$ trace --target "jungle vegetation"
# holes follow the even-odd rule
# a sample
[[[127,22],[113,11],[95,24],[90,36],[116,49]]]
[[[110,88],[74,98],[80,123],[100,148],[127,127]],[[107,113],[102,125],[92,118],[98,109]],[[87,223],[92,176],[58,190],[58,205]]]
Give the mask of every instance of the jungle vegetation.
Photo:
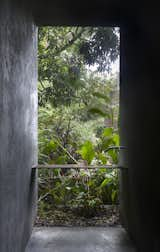
[[[118,74],[107,76],[111,69],[111,63],[115,61],[119,55],[119,37],[117,28],[95,27],[41,27],[39,30],[38,40],[39,54],[38,53],[39,64],[38,68],[39,74],[38,90],[39,98],[39,164],[79,164],[83,163],[89,165],[117,164],[118,160],[118,151],[114,149],[107,150],[112,146],[119,146],[119,99]],[[39,213],[43,215],[54,208],[58,205],[69,206],[76,206],[81,208],[81,214],[88,215],[93,214],[97,208],[106,204],[118,204],[118,170],[96,169],[91,170],[85,169],[60,169],[49,170],[45,169],[39,170]]]

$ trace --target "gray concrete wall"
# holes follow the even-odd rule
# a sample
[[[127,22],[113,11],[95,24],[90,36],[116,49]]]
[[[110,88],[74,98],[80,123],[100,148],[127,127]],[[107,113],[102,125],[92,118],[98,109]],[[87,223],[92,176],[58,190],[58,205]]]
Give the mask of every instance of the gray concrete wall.
[[[36,186],[35,179],[36,174],[31,169],[32,165],[37,162],[37,90],[36,86],[37,82],[37,68],[36,64],[37,42],[36,28],[32,21],[31,15],[24,10],[22,6],[16,7],[16,5],[7,1],[1,1],[0,4],[0,252],[23,252],[31,232],[33,220],[35,213]]]
[[[121,206],[123,223],[136,243],[139,251],[144,252],[149,251],[156,252],[160,251],[160,220],[159,216],[160,212],[160,182],[159,184],[160,172],[159,146],[160,140],[159,132],[160,120],[160,96],[159,89],[160,85],[159,66],[159,60],[160,52],[159,47],[160,43],[160,39],[158,23],[158,15],[156,15],[155,9],[148,8],[148,13],[144,8],[143,13],[136,12],[134,21],[130,20],[121,29],[121,144],[127,146],[128,150],[121,154],[123,157],[123,162],[128,162],[128,171],[121,172]]]
[[[54,18],[52,0],[42,1],[32,0],[35,4],[33,10],[34,18],[39,25],[58,24],[62,18],[61,24],[67,25],[72,24],[108,24],[114,22],[121,25],[121,145],[125,145],[129,149],[121,153],[122,162],[128,163],[129,170],[121,172],[121,206],[123,223],[136,243],[140,252],[160,252],[160,220],[159,216],[160,210],[160,188],[159,149],[160,138],[159,134],[160,116],[159,110],[160,106],[159,89],[160,84],[159,69],[160,50],[159,19],[159,7],[152,3],[135,2],[123,1],[123,5],[114,3],[111,7],[110,15],[107,19],[107,10],[106,5],[101,4],[97,1],[98,10],[91,5],[86,6],[81,3],[77,9],[72,8],[71,1],[56,1],[55,13],[58,18]],[[0,252],[23,252],[31,231],[35,208],[35,174],[31,170],[31,166],[37,162],[36,127],[37,94],[36,89],[36,29],[32,21],[31,15],[19,3],[19,7],[9,4],[9,0],[0,1]],[[86,12],[84,20],[84,8]],[[106,1],[111,3],[114,1]]]
[[[125,11],[129,10],[128,9],[128,5],[126,0],[125,4],[124,1],[110,0],[105,1],[103,0],[90,0],[86,1],[84,0],[78,1],[70,0],[64,1],[66,0],[45,0],[47,1],[39,0],[26,0],[32,8],[36,23],[39,25],[80,25],[84,26],[91,25],[100,25],[104,24],[105,25],[112,26],[117,25],[117,23],[121,22],[122,16],[122,6],[125,6]]]

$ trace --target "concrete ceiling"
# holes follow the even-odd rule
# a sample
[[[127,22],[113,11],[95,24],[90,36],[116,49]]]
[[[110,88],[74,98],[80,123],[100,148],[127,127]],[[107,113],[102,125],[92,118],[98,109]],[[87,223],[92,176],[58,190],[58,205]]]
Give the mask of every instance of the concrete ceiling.
[[[65,0],[33,0],[30,4],[32,7],[32,9],[36,24],[40,26],[43,25],[80,25],[84,26],[89,25],[96,25],[115,26],[119,26],[123,21],[124,17],[127,13],[126,11],[127,5],[121,4],[126,1],[116,0],[96,0],[92,1],[82,0],[77,1],[69,0],[63,1]]]

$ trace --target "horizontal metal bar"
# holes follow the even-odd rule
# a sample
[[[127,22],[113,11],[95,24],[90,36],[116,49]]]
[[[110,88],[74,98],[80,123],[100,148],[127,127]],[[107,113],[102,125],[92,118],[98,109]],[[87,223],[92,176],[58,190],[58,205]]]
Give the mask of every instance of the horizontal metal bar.
[[[82,178],[81,175],[77,174],[71,175],[67,175],[63,174],[65,175],[56,176],[49,178],[51,177],[45,177],[45,179],[47,179],[47,183],[49,181],[60,180],[65,178],[70,179],[80,180]],[[90,175],[88,176],[86,173],[86,178],[87,176],[90,178],[94,178],[94,175]],[[46,182],[40,182],[41,184],[45,184]]]
[[[59,168],[64,169],[72,169],[70,168],[75,169],[105,169],[103,168],[108,169],[128,169],[127,167],[123,167],[118,165],[90,165],[84,166],[86,165],[70,164],[61,165],[59,164],[50,165],[46,164],[48,165],[39,164],[39,165],[32,166],[32,169],[55,169]]]
[[[116,150],[120,150],[118,151],[125,149],[127,149],[127,147],[123,146],[111,146],[109,147],[105,150],[106,152],[113,149]]]

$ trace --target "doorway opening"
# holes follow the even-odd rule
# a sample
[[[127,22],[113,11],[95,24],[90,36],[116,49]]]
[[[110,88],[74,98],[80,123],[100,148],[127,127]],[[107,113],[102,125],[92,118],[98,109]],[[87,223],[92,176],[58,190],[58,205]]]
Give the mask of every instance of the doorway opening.
[[[43,27],[39,28],[38,54],[39,62],[38,70],[39,74],[38,91],[39,95],[39,158],[38,181],[39,188],[38,203],[38,214],[35,225],[39,226],[43,225],[50,226],[78,226],[91,226],[120,225],[119,210],[119,181],[118,177],[119,133],[119,33],[119,27],[73,27]]]

